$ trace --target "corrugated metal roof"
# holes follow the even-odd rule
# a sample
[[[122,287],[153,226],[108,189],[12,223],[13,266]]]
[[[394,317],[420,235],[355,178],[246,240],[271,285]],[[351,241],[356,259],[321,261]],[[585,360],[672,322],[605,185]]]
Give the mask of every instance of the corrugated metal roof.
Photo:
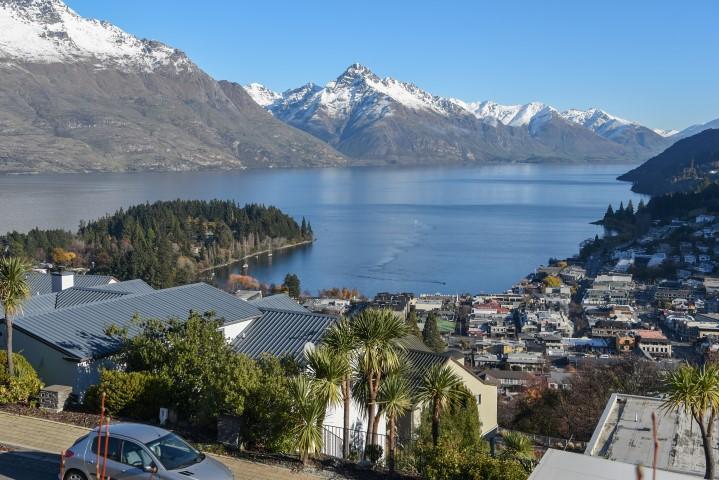
[[[302,362],[304,349],[307,343],[318,344],[324,335],[328,327],[337,321],[337,317],[306,312],[266,309],[260,318],[252,322],[233,342],[233,348],[239,353],[245,354],[253,358],[258,358],[263,352],[278,356],[288,355],[297,360]]]
[[[84,304],[98,302],[127,295],[127,293],[121,292],[116,292],[98,289],[70,288],[55,294],[55,309],[59,309]]]
[[[155,290],[142,280],[131,280],[129,281],[119,282],[95,288],[84,288],[72,287],[60,292],[37,295],[37,294],[31,296],[23,303],[22,310],[19,316],[26,316],[82,304],[91,303],[106,300],[124,295],[153,292]],[[2,312],[0,309],[0,316]]]
[[[112,291],[130,293],[149,293],[155,291],[151,286],[141,279],[135,279],[108,284],[100,287],[94,287],[94,289],[106,291]]]
[[[434,365],[443,365],[447,363],[449,359],[447,356],[438,353],[430,352],[408,349],[406,352],[407,359],[410,365],[408,375],[408,380],[410,387],[414,390],[420,386],[425,373]]]
[[[140,329],[131,321],[135,313],[143,318],[186,318],[190,310],[202,313],[213,310],[217,317],[232,322],[261,317],[262,312],[252,305],[216,288],[203,283],[199,283],[145,293],[126,295],[117,298],[30,315],[24,315],[14,320],[16,328],[48,344],[70,356],[80,359],[101,358],[115,352],[119,346],[118,342],[105,334],[107,327],[114,325],[127,329],[129,335],[136,335]]]
[[[29,284],[32,295],[40,295],[52,293],[52,275],[49,273],[29,272],[27,276],[27,280]],[[74,286],[81,288],[89,288],[107,285],[111,282],[115,280],[113,276],[99,275],[74,275]]]
[[[28,298],[22,305],[22,310],[20,315],[31,315],[37,313],[56,309],[55,308],[56,294],[48,294],[44,295],[34,295]],[[3,314],[0,309],[0,318],[3,318]]]
[[[292,311],[302,313],[306,313],[309,311],[287,295],[283,293],[269,296],[255,300],[251,300],[250,303],[262,310],[269,310],[267,309]]]

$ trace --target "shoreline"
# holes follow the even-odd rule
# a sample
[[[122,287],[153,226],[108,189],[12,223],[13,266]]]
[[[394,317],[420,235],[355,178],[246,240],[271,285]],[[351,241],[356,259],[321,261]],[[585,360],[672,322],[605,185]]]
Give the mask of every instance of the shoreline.
[[[315,242],[316,238],[294,243],[274,248],[270,248],[263,250],[251,253],[236,259],[233,259],[224,263],[210,267],[205,268],[197,271],[198,275],[204,273],[218,269],[227,267],[252,257],[270,253],[274,251],[279,251],[293,248],[306,245],[309,245]]]

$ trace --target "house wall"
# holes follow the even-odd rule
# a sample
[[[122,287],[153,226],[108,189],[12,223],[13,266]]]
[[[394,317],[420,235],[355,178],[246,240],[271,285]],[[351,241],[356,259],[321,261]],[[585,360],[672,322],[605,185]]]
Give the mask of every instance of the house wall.
[[[486,384],[466,369],[454,361],[449,361],[448,363],[456,374],[462,379],[465,385],[475,398],[480,395],[480,401],[478,407],[482,436],[497,428],[497,386]]]
[[[360,452],[364,445],[367,428],[367,416],[356,402],[352,401],[350,411],[350,428],[361,434],[351,433],[351,448],[357,448]],[[340,439],[334,438],[341,441],[344,424],[344,408],[342,403],[340,405],[328,407],[323,425],[330,427],[329,429],[332,433],[337,435]],[[387,435],[386,421],[383,415],[378,426],[378,433],[381,435]],[[382,445],[383,449],[386,446]]]
[[[74,394],[82,395],[91,384],[99,383],[99,371],[103,366],[108,367],[112,364],[109,360],[95,361],[80,364],[76,360],[68,359],[65,355],[17,329],[13,330],[13,351],[25,357],[33,367],[45,385],[61,385],[72,386]],[[3,346],[6,346],[5,324],[0,327],[3,338]]]
[[[246,328],[251,324],[253,320],[249,320],[225,325],[220,328],[223,332],[226,339],[231,342]]]

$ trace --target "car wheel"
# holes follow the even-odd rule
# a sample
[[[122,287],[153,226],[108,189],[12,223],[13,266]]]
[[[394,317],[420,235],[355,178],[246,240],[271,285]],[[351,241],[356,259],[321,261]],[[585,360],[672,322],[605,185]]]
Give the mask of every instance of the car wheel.
[[[65,474],[64,479],[65,480],[87,480],[86,476],[81,472],[77,470],[70,470]]]

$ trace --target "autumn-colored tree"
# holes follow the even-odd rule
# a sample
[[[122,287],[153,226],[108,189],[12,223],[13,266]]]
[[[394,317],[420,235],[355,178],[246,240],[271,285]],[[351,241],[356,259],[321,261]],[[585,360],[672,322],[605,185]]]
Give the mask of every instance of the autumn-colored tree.
[[[50,257],[53,263],[57,264],[66,265],[71,265],[77,256],[74,252],[67,251],[60,247],[56,247],[52,249]]]
[[[233,287],[237,289],[250,290],[260,290],[260,282],[255,278],[251,276],[245,275],[235,274],[231,274],[229,278],[230,283]]]
[[[554,288],[558,287],[562,285],[561,279],[560,278],[556,276],[551,275],[544,278],[543,282],[546,287]]]

